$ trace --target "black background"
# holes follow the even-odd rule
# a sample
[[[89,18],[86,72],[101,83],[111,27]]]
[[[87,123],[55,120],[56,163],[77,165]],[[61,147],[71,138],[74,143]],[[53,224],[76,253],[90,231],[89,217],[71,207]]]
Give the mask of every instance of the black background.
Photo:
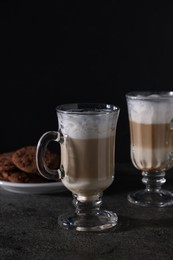
[[[57,122],[55,110],[56,105],[69,102],[101,102],[112,103],[119,106],[121,110],[117,129],[116,152],[117,161],[122,162],[130,160],[129,149],[129,130],[125,94],[132,90],[172,90],[173,78],[173,1],[97,1],[70,1],[48,1],[44,2],[30,1],[6,1],[0,1],[0,24],[1,28],[0,37],[1,68],[0,83],[1,88],[0,95],[0,153],[16,149],[26,145],[34,145],[45,131],[57,129]]]

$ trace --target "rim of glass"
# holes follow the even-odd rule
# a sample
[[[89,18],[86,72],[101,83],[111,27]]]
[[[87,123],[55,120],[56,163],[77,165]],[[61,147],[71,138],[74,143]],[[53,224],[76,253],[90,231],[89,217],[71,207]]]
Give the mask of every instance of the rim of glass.
[[[80,103],[67,103],[56,106],[56,111],[61,113],[70,114],[91,114],[102,114],[119,112],[120,110],[121,109],[117,106],[113,104],[107,103],[92,103],[82,102]]]
[[[127,93],[126,94],[126,98],[128,98],[140,100],[147,99],[151,100],[167,99],[172,99],[173,97],[173,91],[132,91]],[[156,95],[157,95],[157,99],[156,99]],[[152,94],[153,96],[153,97],[151,96]]]

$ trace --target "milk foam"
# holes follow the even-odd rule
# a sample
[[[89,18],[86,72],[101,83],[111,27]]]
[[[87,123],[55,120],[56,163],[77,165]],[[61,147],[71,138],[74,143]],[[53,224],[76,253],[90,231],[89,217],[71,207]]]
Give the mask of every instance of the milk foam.
[[[159,124],[170,123],[170,122],[173,118],[173,97],[160,96],[156,95],[152,95],[145,97],[145,98],[139,95],[135,98],[137,99],[127,99],[128,109],[130,117],[130,121],[131,120],[138,123],[151,124],[156,123],[154,124]]]
[[[94,114],[85,115],[75,114],[69,114],[61,113],[63,114],[58,114],[58,117],[59,127],[64,135],[67,135],[72,138],[81,139],[82,139],[104,138],[109,136],[114,135],[115,129],[116,127],[117,117],[116,113],[109,113],[101,114],[101,116]]]

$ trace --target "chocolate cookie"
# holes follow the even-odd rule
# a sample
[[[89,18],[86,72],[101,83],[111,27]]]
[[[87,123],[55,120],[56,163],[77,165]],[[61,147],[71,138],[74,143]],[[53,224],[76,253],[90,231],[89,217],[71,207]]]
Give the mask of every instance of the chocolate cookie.
[[[46,165],[51,169],[56,169],[60,167],[60,154],[51,152],[51,151],[47,149],[45,157]]]
[[[34,146],[25,146],[27,147],[23,147],[15,151],[12,156],[12,160],[16,167],[23,171],[27,173],[33,173],[37,172],[36,163],[35,155],[36,153],[36,147]]]
[[[22,171],[18,169],[17,170],[5,172],[1,172],[0,175],[0,179],[4,181],[7,181],[17,183],[42,183],[53,182],[46,179],[40,175],[32,173],[27,173]]]
[[[8,173],[6,172],[2,173],[3,177],[7,179],[4,180],[11,182],[20,183],[25,183],[25,182],[27,178],[27,173],[23,172],[19,170],[15,170],[17,171],[8,172]]]
[[[14,152],[9,152],[5,153],[1,153],[0,156],[0,172],[5,171],[11,171],[15,169],[16,169],[16,165],[13,163],[12,158]]]
[[[18,168],[23,171],[27,173],[37,173],[39,176],[39,173],[36,164],[36,146],[25,146],[15,151],[12,156],[12,160],[14,164]],[[59,157],[58,155],[51,152],[52,151],[47,150],[46,153],[46,162],[47,166],[53,169],[58,168],[59,166]]]

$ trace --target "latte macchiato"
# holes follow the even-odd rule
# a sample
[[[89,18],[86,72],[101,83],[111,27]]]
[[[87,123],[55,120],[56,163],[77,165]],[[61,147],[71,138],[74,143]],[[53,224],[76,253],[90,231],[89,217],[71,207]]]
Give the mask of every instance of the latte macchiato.
[[[103,191],[107,189],[112,183],[114,179],[115,161],[115,142],[116,130],[120,109],[112,104],[96,103],[73,103],[71,104],[63,104],[56,107],[58,123],[58,131],[49,131],[42,135],[37,145],[36,158],[37,168],[42,175],[49,179],[61,180],[65,187],[72,192],[73,198],[73,204],[75,208],[75,212],[61,215],[58,218],[58,224],[62,227],[69,230],[74,229],[77,231],[102,231],[113,227],[117,225],[118,218],[116,213],[108,210],[101,209]],[[54,170],[47,167],[45,161],[45,153],[47,145],[52,141],[56,141],[60,146],[60,156],[61,160],[59,168]]]
[[[137,100],[136,99],[134,103],[133,100],[128,100],[129,114],[130,131],[131,141],[131,157],[134,164],[138,169],[142,169],[144,171],[159,171],[166,170],[173,167],[173,103],[171,100],[170,104],[168,99],[164,99],[164,96],[151,95],[143,101],[142,99]]]

